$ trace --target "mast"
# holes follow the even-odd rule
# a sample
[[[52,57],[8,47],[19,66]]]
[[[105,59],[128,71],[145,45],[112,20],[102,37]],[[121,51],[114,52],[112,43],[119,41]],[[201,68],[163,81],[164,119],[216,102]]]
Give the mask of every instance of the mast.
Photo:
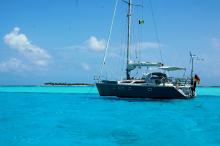
[[[191,84],[193,84],[193,79],[194,65],[194,56],[190,51],[191,63]]]
[[[130,51],[131,37],[130,35],[131,31],[131,0],[129,0],[128,3],[128,15],[127,13],[128,21],[128,32],[127,36],[128,34],[127,38],[128,36],[127,41],[127,61],[126,74],[126,78],[127,80],[130,79],[130,70],[128,70],[129,63],[130,59]]]
[[[191,67],[191,78],[193,78],[193,74],[194,64],[194,60],[192,56],[192,60],[191,64],[192,62]]]

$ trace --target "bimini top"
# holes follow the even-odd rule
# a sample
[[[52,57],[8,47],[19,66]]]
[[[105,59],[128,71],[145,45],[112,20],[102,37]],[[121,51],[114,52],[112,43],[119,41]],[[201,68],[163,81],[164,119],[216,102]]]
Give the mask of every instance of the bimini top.
[[[186,68],[179,67],[173,66],[162,66],[158,68],[161,69],[165,71],[175,71],[182,70],[186,70]]]
[[[163,64],[159,62],[139,62],[141,61],[136,62],[130,61],[128,65],[128,68],[126,69],[131,70],[129,71],[136,69],[134,68],[148,67],[161,67]]]

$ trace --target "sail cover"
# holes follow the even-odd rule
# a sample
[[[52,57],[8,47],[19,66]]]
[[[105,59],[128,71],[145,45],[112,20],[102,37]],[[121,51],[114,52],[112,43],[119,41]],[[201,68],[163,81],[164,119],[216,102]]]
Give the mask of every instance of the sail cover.
[[[182,70],[186,70],[186,68],[179,67],[173,66],[162,66],[158,68],[166,71],[175,71]]]
[[[128,65],[127,69],[130,70],[130,71],[136,69],[134,68],[148,67],[161,67],[163,64],[159,62],[136,62],[130,61]]]

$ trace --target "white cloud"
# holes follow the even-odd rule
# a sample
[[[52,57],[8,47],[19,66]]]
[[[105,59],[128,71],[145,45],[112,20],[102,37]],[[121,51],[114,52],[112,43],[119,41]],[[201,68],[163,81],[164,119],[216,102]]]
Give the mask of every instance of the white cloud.
[[[15,58],[10,58],[10,59],[6,61],[0,62],[0,72],[16,71],[19,71],[28,70],[29,68],[21,62],[22,61]]]
[[[20,28],[16,27],[10,32],[11,33],[6,34],[4,38],[4,42],[10,47],[15,49],[21,53],[33,63],[36,65],[43,66],[47,66],[51,59],[51,56],[43,49],[35,45],[34,45],[30,42],[25,34],[20,33]]]
[[[97,52],[104,51],[106,47],[106,43],[105,39],[99,39],[95,36],[91,36],[90,38],[83,43],[78,45],[74,45],[70,46],[62,47],[62,49],[74,49],[85,50],[89,50]],[[135,44],[131,46],[133,47],[131,48],[140,47],[140,49],[158,49],[159,47],[163,47],[163,45],[155,42],[142,42],[139,44]],[[119,48],[117,47],[123,48],[125,47],[125,43],[124,46],[118,45],[116,44],[114,48]]]
[[[85,42],[84,40],[84,43],[76,45],[69,46],[63,47],[62,48],[63,49],[75,49],[84,50],[88,50],[97,52],[102,51],[105,49],[106,45],[106,41],[103,39],[98,39],[97,37],[93,36],[89,37]],[[57,48],[57,49],[61,49],[61,48]]]
[[[86,71],[90,71],[91,69],[90,65],[89,65],[86,63],[81,63],[81,67]]]
[[[91,36],[87,41],[86,43],[88,48],[94,51],[103,51],[105,49],[106,45],[106,41],[104,39],[100,39],[100,40],[94,36]]]

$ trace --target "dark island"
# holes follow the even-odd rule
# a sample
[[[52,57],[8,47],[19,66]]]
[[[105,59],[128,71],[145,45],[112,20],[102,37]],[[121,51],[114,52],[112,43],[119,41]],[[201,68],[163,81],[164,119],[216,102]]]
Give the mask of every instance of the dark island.
[[[94,84],[82,83],[58,83],[54,82],[56,83],[52,82],[47,82],[49,83],[44,83],[45,86],[96,86]]]

